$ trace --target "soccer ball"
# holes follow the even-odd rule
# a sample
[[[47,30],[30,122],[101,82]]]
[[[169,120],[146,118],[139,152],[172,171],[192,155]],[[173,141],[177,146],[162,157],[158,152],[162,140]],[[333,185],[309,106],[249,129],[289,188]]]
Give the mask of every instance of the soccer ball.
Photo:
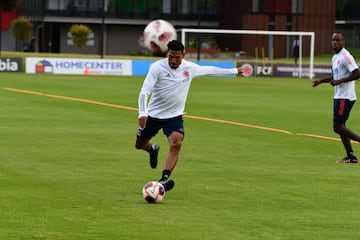
[[[164,186],[160,183],[156,181],[149,181],[151,182],[146,183],[143,188],[142,191],[142,195],[145,200],[150,203],[154,203],[159,202],[163,200],[165,196],[165,190]]]
[[[154,53],[165,53],[167,50],[167,44],[172,40],[176,40],[177,36],[176,31],[172,24],[164,20],[159,19],[153,21],[148,24],[144,30],[143,35],[144,46],[148,49]]]

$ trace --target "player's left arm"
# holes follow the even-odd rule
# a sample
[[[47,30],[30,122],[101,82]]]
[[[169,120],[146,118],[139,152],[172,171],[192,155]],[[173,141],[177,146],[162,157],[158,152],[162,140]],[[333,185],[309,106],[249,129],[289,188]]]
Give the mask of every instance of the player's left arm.
[[[357,69],[353,70],[349,76],[345,78],[343,78],[339,80],[332,80],[331,83],[332,86],[338,85],[342,83],[351,81],[356,80],[360,78],[360,70],[359,68],[355,68]]]
[[[238,72],[237,76],[242,76],[242,75],[244,71],[243,67],[237,67]]]
[[[198,66],[193,66],[193,77],[206,76],[215,76],[234,75],[240,76],[243,72],[243,68],[242,67],[232,68],[224,68],[213,66],[202,66],[196,65]]]

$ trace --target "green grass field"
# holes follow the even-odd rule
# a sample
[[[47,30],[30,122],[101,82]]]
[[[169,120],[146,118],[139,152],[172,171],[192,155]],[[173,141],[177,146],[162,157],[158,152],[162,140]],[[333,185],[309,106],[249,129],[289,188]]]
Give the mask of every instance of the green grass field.
[[[360,239],[360,194],[359,169],[357,165],[335,164],[337,159],[345,156],[340,142],[332,139],[337,137],[332,131],[332,86],[323,84],[313,90],[310,79],[278,78],[204,78],[194,79],[189,95],[186,110],[189,116],[184,120],[186,136],[178,164],[172,176],[176,184],[160,204],[148,204],[142,199],[141,190],[146,181],[159,179],[167,149],[167,140],[161,132],[153,141],[161,144],[159,168],[150,170],[147,154],[134,148],[137,125],[137,111],[120,107],[137,108],[138,95],[143,77],[77,76],[12,74],[1,73],[0,78],[0,214],[0,239],[69,239],[73,240],[108,239],[230,240],[310,240],[349,240]],[[360,106],[355,105],[347,126],[360,134]],[[354,144],[355,151],[360,155],[360,145]]]

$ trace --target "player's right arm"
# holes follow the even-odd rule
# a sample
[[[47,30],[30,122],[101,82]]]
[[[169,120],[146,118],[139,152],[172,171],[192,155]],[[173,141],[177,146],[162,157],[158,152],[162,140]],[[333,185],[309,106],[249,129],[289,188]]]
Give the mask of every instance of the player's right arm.
[[[141,117],[138,118],[139,127],[141,130],[145,128],[146,127],[147,117],[145,116]]]
[[[139,125],[140,128],[145,128],[148,115],[148,100],[149,96],[151,93],[157,80],[156,68],[155,70],[153,66],[151,66],[149,71],[145,79],[138,98],[138,108],[139,113],[138,117]]]
[[[317,80],[315,80],[312,82],[312,86],[315,87],[319,85],[320,84],[324,83],[328,83],[332,81],[333,79],[333,77],[328,77],[330,78],[325,78]]]

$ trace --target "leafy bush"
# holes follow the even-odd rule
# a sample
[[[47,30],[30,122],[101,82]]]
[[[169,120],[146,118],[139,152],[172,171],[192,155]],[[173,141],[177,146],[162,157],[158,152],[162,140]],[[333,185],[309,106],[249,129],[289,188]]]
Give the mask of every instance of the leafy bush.
[[[88,36],[92,31],[88,26],[81,24],[73,24],[70,29],[71,34],[73,38],[73,42],[75,46],[80,47],[85,46],[89,38]]]
[[[12,33],[14,37],[18,40],[28,40],[31,36],[32,28],[32,24],[25,18],[21,17],[12,21]]]

